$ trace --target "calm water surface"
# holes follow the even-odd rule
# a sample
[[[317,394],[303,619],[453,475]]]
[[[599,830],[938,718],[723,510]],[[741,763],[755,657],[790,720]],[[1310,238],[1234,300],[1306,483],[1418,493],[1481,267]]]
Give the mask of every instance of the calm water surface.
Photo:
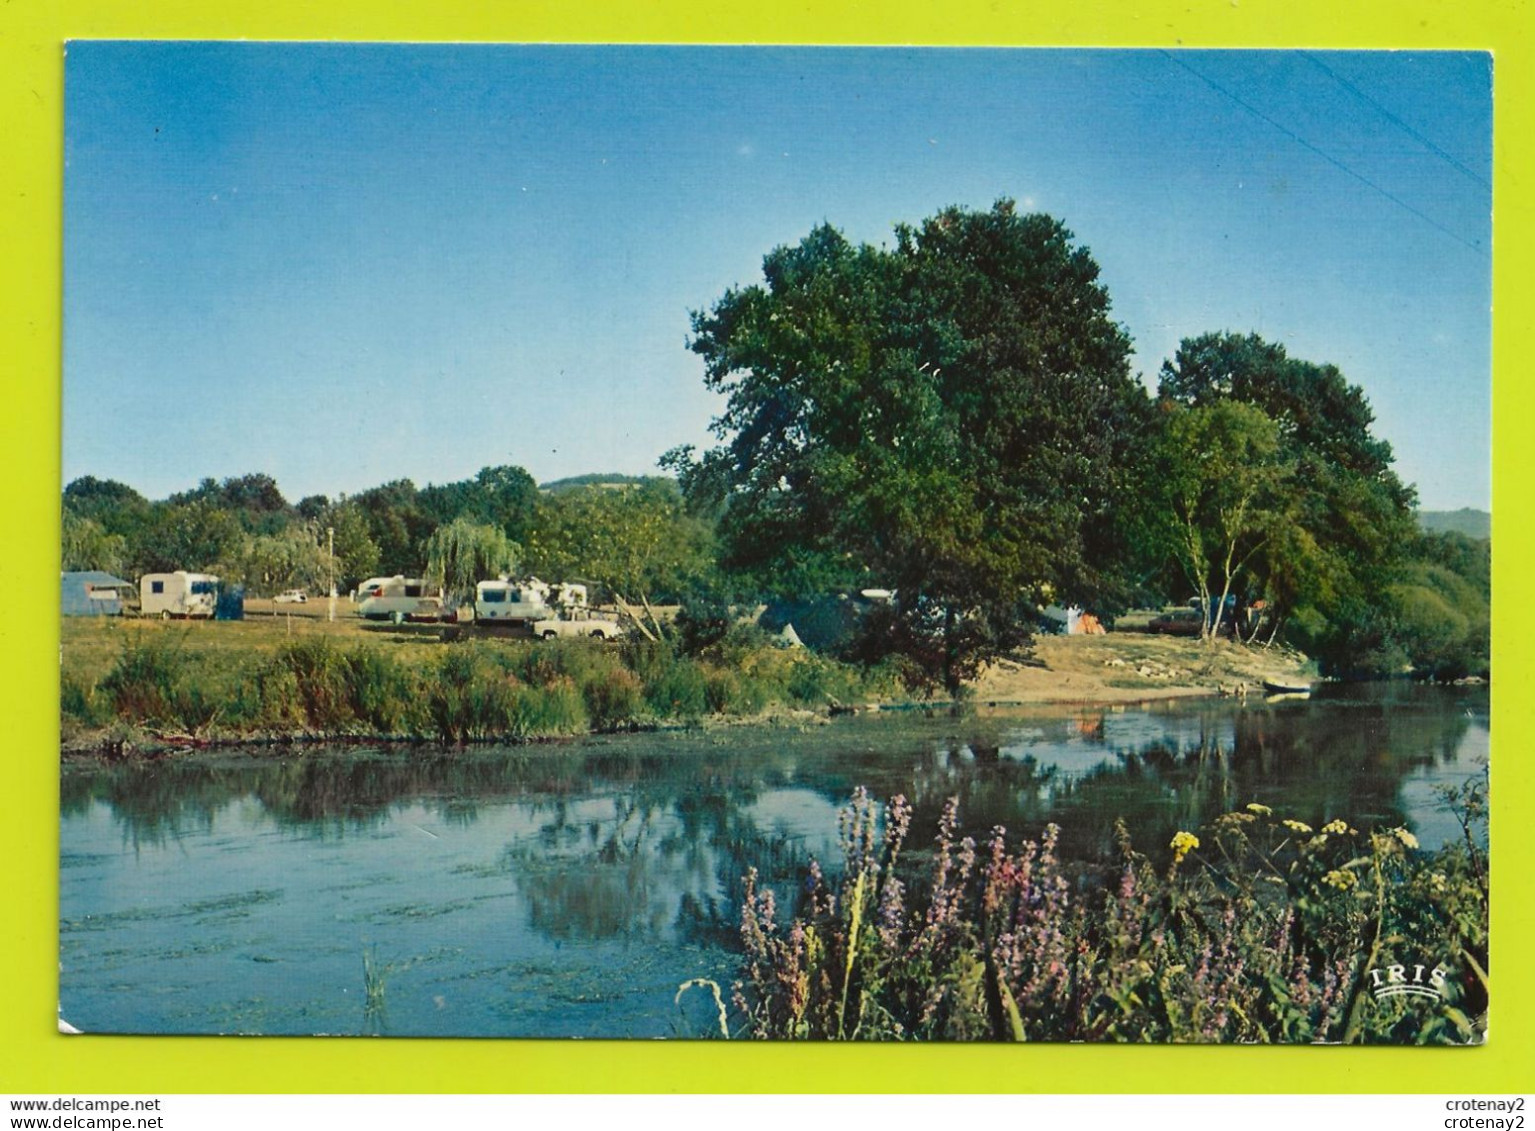
[[[1033,838],[1047,821],[1059,822],[1066,854],[1098,858],[1112,851],[1113,820],[1123,816],[1142,850],[1160,854],[1172,834],[1254,800],[1315,826],[1340,816],[1360,826],[1407,824],[1429,849],[1460,832],[1436,792],[1485,770],[1489,704],[1483,689],[1354,688],[1302,702],[1079,709],[963,719],[876,716],[810,727],[597,738],[567,745],[446,751],[312,751],[301,756],[240,756],[116,769],[66,768],[62,780],[61,1015],[87,1032],[643,1037],[700,1035],[714,1022],[706,992],[673,1002],[680,982],[702,976],[729,988],[740,876],[752,865],[788,894],[812,857],[836,863],[836,814],[856,785],[915,802],[914,843],[928,843],[946,798],[959,796],[967,830],[982,837],[994,824]]]

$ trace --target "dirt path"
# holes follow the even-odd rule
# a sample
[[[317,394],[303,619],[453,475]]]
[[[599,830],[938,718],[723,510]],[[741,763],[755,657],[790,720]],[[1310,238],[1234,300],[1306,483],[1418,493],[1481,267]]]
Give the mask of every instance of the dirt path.
[[[1221,694],[1262,694],[1263,679],[1298,680],[1305,658],[1296,653],[1278,649],[1246,648],[1222,640],[1210,646],[1196,640],[1134,633],[1113,633],[1095,636],[1048,636],[1036,638],[1032,662],[1000,661],[985,670],[975,684],[977,703],[990,704],[1069,702],[1111,703]]]

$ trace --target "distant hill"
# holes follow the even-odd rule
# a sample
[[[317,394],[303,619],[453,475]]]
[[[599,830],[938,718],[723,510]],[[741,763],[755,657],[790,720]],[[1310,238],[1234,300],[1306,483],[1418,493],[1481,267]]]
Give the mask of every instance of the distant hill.
[[[1474,539],[1489,539],[1491,532],[1491,515],[1487,512],[1470,508],[1463,508],[1453,511],[1420,511],[1417,517],[1422,530],[1433,533],[1458,533]]]
[[[585,487],[598,486],[611,488],[636,486],[655,480],[669,478],[662,476],[640,476],[615,473],[587,473],[540,484],[540,490],[551,493]]]

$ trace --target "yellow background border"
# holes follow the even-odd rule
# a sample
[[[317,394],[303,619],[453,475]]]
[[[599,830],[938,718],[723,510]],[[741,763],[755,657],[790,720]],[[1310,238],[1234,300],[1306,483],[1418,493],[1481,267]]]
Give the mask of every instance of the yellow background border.
[[[1530,755],[1523,750],[1535,696],[1522,689],[1532,619],[1517,580],[1530,551],[1526,425],[1533,405],[1523,363],[1531,344],[1531,146],[1532,37],[1528,9],[1519,0],[1340,3],[1332,0],[1102,0],[1088,4],[905,0],[877,5],[696,0],[505,3],[469,0],[331,0],[319,5],[292,0],[114,2],[110,0],[5,0],[0,12],[0,247],[5,250],[0,299],[0,445],[10,471],[0,499],[0,675],[8,740],[0,751],[0,898],[5,899],[0,958],[0,1092],[986,1091],[1511,1092],[1535,1082],[1535,979],[1530,975],[1532,886]],[[1494,505],[1497,521],[1495,649],[1493,1007],[1490,1043],[1476,1050],[1047,1046],[853,1047],[723,1044],[236,1038],[65,1038],[53,1032],[57,976],[57,616],[63,41],[74,38],[647,42],[1488,49],[1495,52]]]

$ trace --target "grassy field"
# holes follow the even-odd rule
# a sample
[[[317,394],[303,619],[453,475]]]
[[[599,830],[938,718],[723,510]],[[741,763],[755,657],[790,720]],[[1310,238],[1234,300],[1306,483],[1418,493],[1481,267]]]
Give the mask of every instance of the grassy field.
[[[450,626],[362,621],[343,600],[332,622],[322,600],[299,605],[254,604],[243,622],[171,621],[131,618],[65,618],[61,632],[61,729],[66,751],[141,748],[156,742],[193,743],[276,738],[383,737],[448,743],[531,738],[694,722],[709,717],[751,718],[777,710],[815,710],[912,699],[892,669],[866,671],[799,649],[778,648],[760,631],[744,627],[698,656],[681,655],[671,644],[632,637],[619,645],[585,640],[542,641],[490,632],[458,640]],[[976,681],[971,699],[983,706],[1058,702],[1107,703],[1259,690],[1262,679],[1297,676],[1304,658],[1292,653],[1127,632],[1096,636],[1039,637],[1030,656],[997,662]]]
[[[580,639],[541,641],[496,632],[463,639],[449,626],[376,623],[341,614],[333,623],[313,604],[233,622],[71,618],[62,624],[61,729],[66,753],[143,749],[154,743],[193,744],[275,738],[385,738],[452,743],[534,738],[699,721],[707,716],[752,717],[774,709],[806,710],[904,695],[890,672],[866,672],[803,650],[776,647],[758,630],[742,629],[700,656],[683,656],[670,644],[633,637],[619,644]]]

